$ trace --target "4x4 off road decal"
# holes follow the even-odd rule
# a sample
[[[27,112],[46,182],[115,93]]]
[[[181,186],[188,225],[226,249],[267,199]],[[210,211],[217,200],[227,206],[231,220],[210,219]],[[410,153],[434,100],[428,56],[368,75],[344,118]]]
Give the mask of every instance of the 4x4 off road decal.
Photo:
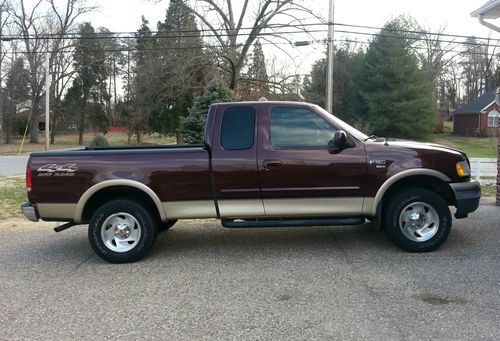
[[[66,164],[62,165],[52,164],[47,164],[37,169],[38,175],[39,176],[74,176],[76,171],[78,170],[76,164]]]

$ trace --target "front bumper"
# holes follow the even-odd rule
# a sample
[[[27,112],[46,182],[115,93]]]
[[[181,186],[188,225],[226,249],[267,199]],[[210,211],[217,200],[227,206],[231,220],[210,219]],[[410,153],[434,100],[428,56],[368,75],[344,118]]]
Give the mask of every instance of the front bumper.
[[[25,203],[21,205],[21,209],[24,216],[29,220],[34,222],[38,222],[39,219],[36,207],[29,203]]]
[[[481,195],[481,189],[480,185],[477,181],[471,180],[467,182],[455,183],[449,183],[454,193],[455,199],[455,205],[457,209],[455,216],[458,219],[465,218],[469,215],[467,214],[473,212],[478,208]]]

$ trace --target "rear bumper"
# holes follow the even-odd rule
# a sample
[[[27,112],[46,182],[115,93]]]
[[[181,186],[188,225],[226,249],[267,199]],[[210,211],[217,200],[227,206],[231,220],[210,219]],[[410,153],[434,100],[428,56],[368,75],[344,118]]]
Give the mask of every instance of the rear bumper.
[[[454,193],[455,199],[455,205],[457,209],[455,216],[458,219],[465,218],[469,215],[467,214],[473,212],[478,208],[481,195],[481,189],[480,185],[477,181],[471,180],[467,182],[457,183],[449,183]]]
[[[36,206],[33,205],[29,203],[25,203],[21,205],[21,209],[23,214],[27,219],[31,221],[36,222],[39,220],[38,212],[37,211]]]

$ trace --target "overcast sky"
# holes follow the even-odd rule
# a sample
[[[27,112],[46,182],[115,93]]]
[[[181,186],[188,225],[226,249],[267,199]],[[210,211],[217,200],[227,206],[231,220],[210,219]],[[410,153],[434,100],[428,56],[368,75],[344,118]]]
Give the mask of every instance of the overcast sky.
[[[403,0],[335,0],[335,21],[340,23],[375,26],[381,26],[388,20],[402,14],[408,14],[414,17],[423,26],[435,31],[440,27],[446,26],[446,33],[486,37],[490,35],[499,39],[499,35],[480,25],[475,18],[470,17],[470,13],[484,4],[487,0],[421,0],[417,1]],[[169,1],[125,0],[97,0],[101,7],[100,13],[94,13],[90,19],[95,26],[104,26],[113,31],[136,31],[139,25],[141,14],[149,19],[153,30],[157,21],[163,19]],[[313,61],[321,57],[324,47],[321,43],[310,46],[293,48],[285,47],[290,57],[272,48],[265,49],[266,57],[270,60],[274,59],[283,64],[296,65],[299,74],[308,72]],[[328,0],[302,0],[307,7],[326,18],[328,13]],[[351,35],[349,39],[356,37],[362,40],[366,40],[367,36]],[[302,40],[307,38],[295,35],[291,40]],[[345,39],[345,34],[338,33],[335,37],[339,39]],[[326,32],[316,35],[319,39],[326,38]],[[242,1],[233,0],[234,4]]]

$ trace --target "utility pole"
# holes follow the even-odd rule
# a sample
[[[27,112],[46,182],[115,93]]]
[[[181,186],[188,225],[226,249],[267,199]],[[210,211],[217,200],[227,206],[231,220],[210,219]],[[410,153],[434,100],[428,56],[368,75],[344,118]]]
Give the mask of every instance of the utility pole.
[[[333,100],[334,96],[333,92],[334,62],[334,0],[329,0],[329,9],[328,30],[327,53],[327,73],[326,86],[325,103],[325,107],[326,111],[332,113],[333,109]]]
[[[5,141],[5,137],[3,125],[3,107],[4,101],[3,101],[2,78],[2,69],[3,55],[2,57],[3,51],[3,20],[4,0],[0,5],[0,144],[3,144]]]
[[[49,74],[50,54],[47,50],[46,54],[45,67],[45,78],[46,76],[45,85],[45,149],[47,152],[50,148],[50,118],[49,114],[50,102],[50,83]]]

